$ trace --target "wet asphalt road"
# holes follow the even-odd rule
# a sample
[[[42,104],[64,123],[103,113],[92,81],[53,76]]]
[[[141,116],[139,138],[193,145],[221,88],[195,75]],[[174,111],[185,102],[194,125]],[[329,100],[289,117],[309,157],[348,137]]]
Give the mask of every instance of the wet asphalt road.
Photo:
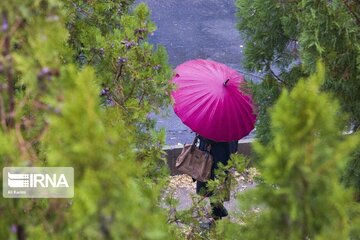
[[[147,0],[139,1],[135,3],[144,2],[149,6],[152,13],[151,17],[157,26],[157,30],[151,38],[149,39],[151,43],[160,44],[166,47],[169,57],[169,61],[173,68],[187,60],[200,58],[205,59],[209,59],[221,62],[231,67],[244,74],[246,78],[256,79],[242,68],[244,41],[236,27],[236,9],[234,0]],[[165,128],[167,134],[166,139],[166,144],[171,145],[182,144],[191,142],[194,135],[188,127],[184,125],[174,113],[172,108],[164,109],[162,116],[157,116],[157,128]]]

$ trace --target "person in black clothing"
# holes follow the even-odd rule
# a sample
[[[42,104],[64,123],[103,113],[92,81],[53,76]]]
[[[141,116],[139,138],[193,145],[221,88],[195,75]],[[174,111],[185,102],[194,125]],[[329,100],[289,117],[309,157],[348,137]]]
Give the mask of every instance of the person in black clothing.
[[[228,142],[217,142],[203,137],[198,135],[200,142],[199,149],[205,151],[206,151],[210,144],[210,153],[213,157],[213,163],[211,171],[211,175],[210,179],[215,179],[215,170],[218,169],[218,164],[221,163],[226,166],[230,158],[230,154],[237,152],[238,141]],[[229,214],[226,209],[223,205],[223,202],[210,202],[212,211],[212,217],[216,220],[223,218],[221,217],[225,217]],[[209,191],[207,186],[207,182],[203,182],[197,181],[196,188],[196,193],[202,196],[209,197],[213,195],[213,193]],[[229,201],[229,196],[223,200]]]

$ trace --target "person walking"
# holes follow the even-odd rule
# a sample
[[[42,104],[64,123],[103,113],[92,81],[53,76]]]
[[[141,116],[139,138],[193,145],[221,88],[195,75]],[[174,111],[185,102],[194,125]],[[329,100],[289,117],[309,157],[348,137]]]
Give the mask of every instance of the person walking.
[[[247,91],[241,91],[247,85],[244,77],[233,69],[221,63],[210,60],[198,59],[187,61],[176,67],[173,78],[169,81],[174,85],[174,90],[170,93],[174,102],[173,108],[176,114],[186,126],[199,135],[200,143],[199,150],[206,150],[208,145],[211,145],[210,153],[213,158],[213,162],[210,179],[216,179],[216,171],[219,167],[220,163],[226,165],[230,158],[230,154],[236,151],[237,145],[237,141],[250,133],[254,128],[256,118],[252,98]],[[212,216],[215,220],[229,215],[222,202],[229,199],[229,192],[228,197],[222,198],[215,197],[218,193],[209,191],[208,182],[203,182],[197,181],[197,193],[206,197],[214,196],[211,200]]]
[[[237,152],[237,141],[227,142],[217,142],[203,137],[198,135],[199,141],[200,139],[199,149],[205,151],[210,147],[210,153],[213,157],[213,164],[212,166],[210,180],[214,180],[216,177],[215,173],[218,168],[220,163],[227,166],[231,154]],[[216,193],[209,191],[207,182],[197,181],[196,186],[196,193],[202,196],[207,197],[215,197],[210,200],[211,210],[211,215],[214,220],[218,220],[224,217],[228,216],[228,211],[223,205],[224,201],[230,201],[230,188],[229,190],[230,182],[230,178],[227,176],[223,187],[221,192]],[[213,196],[218,194],[223,196]]]

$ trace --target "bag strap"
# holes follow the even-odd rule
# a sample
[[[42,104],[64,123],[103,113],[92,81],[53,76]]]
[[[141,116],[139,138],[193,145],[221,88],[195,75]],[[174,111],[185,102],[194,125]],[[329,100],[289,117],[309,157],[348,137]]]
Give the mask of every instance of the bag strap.
[[[213,141],[205,139],[202,137],[201,136],[201,140],[205,142],[206,150],[206,151],[210,153],[212,145],[212,143]],[[200,135],[198,134],[196,134],[194,139],[193,142],[191,149],[192,152],[195,149],[196,145],[196,144],[198,141],[199,139],[200,141]]]
[[[196,142],[197,143],[199,138],[198,135],[199,134],[196,134],[191,147],[191,152],[193,152],[196,146]]]
[[[210,153],[212,146],[212,144],[211,143],[207,143],[207,147],[206,145],[207,149],[207,151]]]
[[[197,134],[196,134],[194,139],[192,145],[195,146],[199,138]]]

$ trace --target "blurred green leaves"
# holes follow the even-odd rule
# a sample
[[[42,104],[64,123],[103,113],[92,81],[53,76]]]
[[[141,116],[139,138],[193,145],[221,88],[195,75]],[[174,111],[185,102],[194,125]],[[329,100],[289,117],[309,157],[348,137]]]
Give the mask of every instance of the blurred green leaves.
[[[164,133],[155,131],[153,121],[147,116],[169,103],[167,79],[172,75],[167,63],[166,51],[160,47],[156,49],[146,41],[146,36],[155,30],[155,26],[149,19],[150,13],[143,3],[131,13],[129,8],[134,1],[58,1],[52,0],[16,1],[1,1],[0,6],[1,23],[0,42],[2,48],[0,59],[0,166],[70,166],[75,168],[75,197],[71,199],[0,199],[0,239],[170,239],[170,233],[163,210],[157,205],[165,169],[159,162],[163,163],[162,148]],[[101,93],[104,88],[109,88],[108,100],[115,104],[110,104]],[[137,43],[128,47],[124,41]]]
[[[338,115],[339,107],[338,102],[333,99],[331,95],[321,92],[320,87],[325,79],[325,69],[323,64],[318,64],[318,72],[305,79],[300,79],[292,91],[283,90],[270,115],[271,119],[270,131],[273,138],[266,144],[257,142],[254,147],[261,160],[260,165],[264,181],[255,188],[246,192],[240,196],[240,203],[242,215],[241,219],[244,223],[235,228],[234,224],[220,225],[219,232],[224,232],[229,240],[235,234],[243,239],[351,239],[358,226],[353,224],[358,220],[358,206],[354,205],[351,190],[344,187],[340,182],[340,174],[352,153],[360,145],[360,138],[359,134],[345,136],[341,134],[342,125]]]

